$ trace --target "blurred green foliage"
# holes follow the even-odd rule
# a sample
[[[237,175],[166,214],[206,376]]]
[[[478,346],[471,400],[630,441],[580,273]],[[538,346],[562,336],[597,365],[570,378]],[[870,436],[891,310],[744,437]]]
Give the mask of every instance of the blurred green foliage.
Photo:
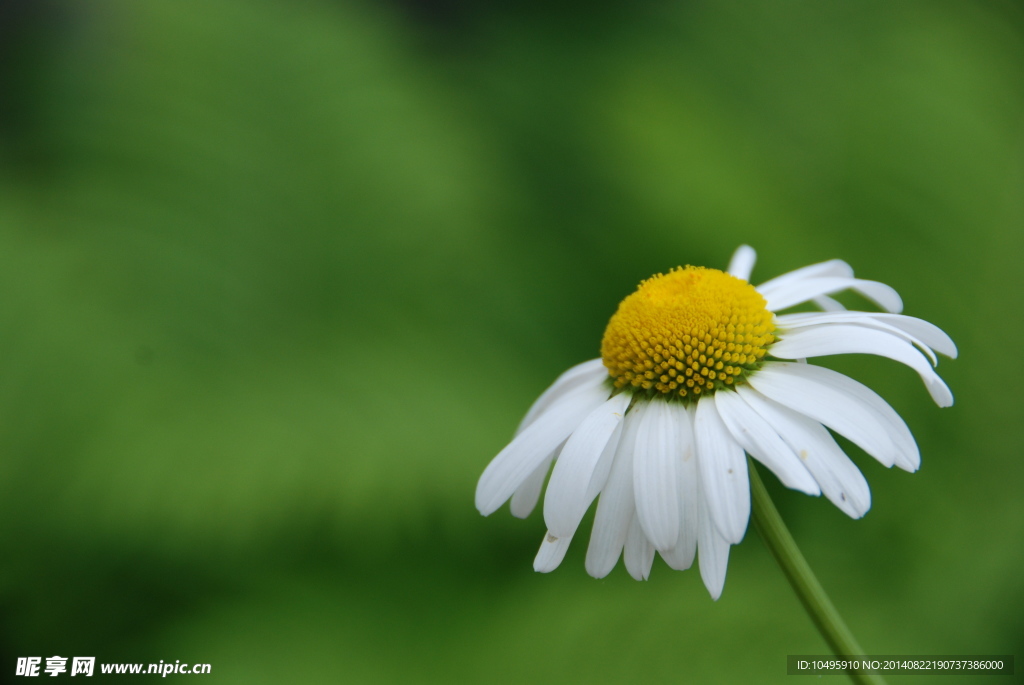
[[[915,475],[887,471],[850,446],[873,488],[874,508],[862,521],[850,521],[826,502],[769,485],[807,556],[869,654],[1022,654],[1024,566],[1020,394],[1024,363],[1010,343],[1024,339],[1019,266],[1024,246],[1024,12],[1012,2],[673,2],[540,4],[175,1],[66,3],[0,2],[0,580],[0,659],[8,676],[18,655],[95,655],[100,662],[190,661],[213,664],[203,682],[482,683],[785,682],[785,655],[827,651],[753,531],[733,552],[724,596],[712,603],[695,572],[673,573],[658,560],[649,583],[634,583],[621,568],[600,582],[583,572],[584,533],[554,575],[534,575],[530,562],[544,532],[539,512],[523,523],[502,512],[483,520],[472,507],[474,482],[537,394],[568,365],[595,356],[606,318],[641,278],[683,263],[722,267],[741,241],[760,250],[754,281],[834,256],[901,291],[909,313],[942,325],[960,345],[961,360],[939,366],[958,399],[950,410],[935,409],[913,372],[880,359],[823,360],[875,387],[905,418],[922,446],[923,469]]]

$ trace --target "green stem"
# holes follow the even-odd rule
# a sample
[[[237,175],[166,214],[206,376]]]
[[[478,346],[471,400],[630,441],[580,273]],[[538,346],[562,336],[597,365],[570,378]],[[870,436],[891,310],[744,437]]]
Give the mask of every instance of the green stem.
[[[863,657],[864,653],[818,581],[782,520],[757,472],[755,465],[751,459],[749,466],[753,505],[753,520],[755,527],[783,571],[807,612],[823,637],[835,654],[840,657]],[[884,679],[876,674],[848,672],[853,682],[866,685],[885,685]]]

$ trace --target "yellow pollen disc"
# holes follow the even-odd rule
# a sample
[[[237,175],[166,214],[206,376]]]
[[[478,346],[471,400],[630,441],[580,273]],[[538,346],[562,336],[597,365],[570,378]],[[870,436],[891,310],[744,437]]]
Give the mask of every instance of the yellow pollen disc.
[[[774,339],[773,315],[766,307],[766,300],[747,282],[715,269],[688,266],[653,276],[642,282],[636,291],[623,300],[607,326],[602,342],[601,352],[604,364],[617,387],[631,386],[639,390],[693,398],[742,381],[746,373],[757,370]]]

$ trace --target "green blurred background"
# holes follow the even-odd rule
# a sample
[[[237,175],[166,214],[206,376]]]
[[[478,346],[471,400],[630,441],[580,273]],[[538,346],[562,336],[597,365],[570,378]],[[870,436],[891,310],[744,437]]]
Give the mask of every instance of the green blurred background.
[[[846,444],[872,484],[873,510],[852,522],[826,501],[768,485],[808,558],[866,650],[876,654],[1024,654],[1024,507],[1020,387],[1024,374],[1021,260],[1024,255],[1024,10],[1016,2],[523,2],[396,0],[390,3],[195,0],[1,1],[0,18],[0,680],[12,680],[17,656],[92,655],[100,662],[206,662],[211,683],[679,683],[786,682],[786,654],[828,652],[753,530],[732,554],[724,596],[712,603],[695,570],[679,574],[657,560],[649,583],[634,583],[620,566],[603,581],[584,572],[585,531],[555,574],[535,575],[531,562],[544,532],[543,517],[479,516],[472,503],[476,480],[538,393],[566,367],[597,355],[600,335],[619,300],[653,272],[688,263],[722,268],[742,241],[759,249],[754,282],[833,256],[900,290],[908,312],[944,327],[960,345],[961,359],[939,364],[957,405],[939,411],[911,370],[875,357],[822,360],[874,387],[904,416],[922,448],[921,472],[888,471]],[[941,682],[1005,682],[1008,678],[948,677]]]

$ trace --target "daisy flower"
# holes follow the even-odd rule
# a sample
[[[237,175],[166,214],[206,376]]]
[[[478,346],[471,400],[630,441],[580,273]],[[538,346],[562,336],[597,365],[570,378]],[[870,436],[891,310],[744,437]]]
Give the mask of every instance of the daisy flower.
[[[756,260],[753,248],[740,246],[726,271],[688,266],[648,278],[618,306],[604,333],[600,357],[568,369],[533,403],[512,440],[487,466],[476,489],[476,507],[487,516],[511,499],[512,514],[523,519],[533,511],[550,470],[543,508],[547,532],[534,563],[535,570],[548,573],[559,565],[589,506],[599,499],[585,562],[590,576],[606,577],[622,555],[628,572],[637,580],[648,578],[656,551],[672,569],[688,569],[699,553],[700,574],[713,599],[723,591],[730,546],[743,539],[752,510],[746,453],[768,468],[789,488],[825,497],[853,519],[863,516],[870,507],[870,492],[865,478],[829,433],[841,434],[886,466],[914,472],[920,465],[920,452],[906,424],[878,394],[844,374],[806,363],[806,358],[849,353],[875,354],[901,362],[917,372],[940,408],[952,405],[952,393],[934,370],[936,352],[955,358],[956,346],[941,329],[923,320],[901,315],[902,302],[895,290],[883,283],[855,278],[851,267],[839,259],[811,265],[754,286],[747,282]],[[832,295],[850,289],[878,305],[884,312],[847,311]],[[810,301],[824,311],[782,314],[776,313]]]

